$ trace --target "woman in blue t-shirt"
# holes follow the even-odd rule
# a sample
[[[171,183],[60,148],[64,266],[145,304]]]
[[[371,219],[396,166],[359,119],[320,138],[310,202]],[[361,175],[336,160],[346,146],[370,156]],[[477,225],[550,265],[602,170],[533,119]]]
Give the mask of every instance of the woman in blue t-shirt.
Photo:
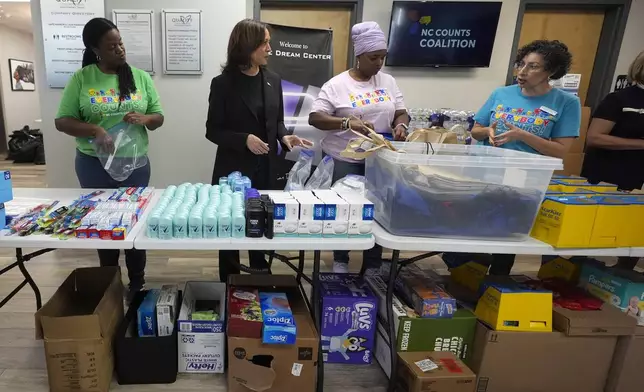
[[[515,64],[517,84],[496,89],[475,116],[476,123],[472,130],[472,137],[483,144],[554,157],[563,158],[579,134],[581,118],[581,105],[578,97],[551,86],[549,81],[560,79],[569,72],[572,62],[572,55],[565,44],[558,41],[537,40],[520,48],[517,54]],[[493,255],[489,274],[494,275],[508,275],[514,263],[515,255]],[[452,267],[473,259],[473,255],[450,253],[442,256],[448,266]]]

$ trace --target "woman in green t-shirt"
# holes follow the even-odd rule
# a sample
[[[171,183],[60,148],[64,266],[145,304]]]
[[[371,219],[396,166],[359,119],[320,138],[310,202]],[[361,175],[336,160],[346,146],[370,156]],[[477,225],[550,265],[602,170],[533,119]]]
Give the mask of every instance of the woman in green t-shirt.
[[[102,189],[147,186],[150,178],[150,165],[147,160],[148,142],[148,130],[152,131],[162,126],[164,119],[159,97],[149,74],[126,63],[126,52],[116,25],[104,18],[94,18],[86,24],[83,31],[83,41],[86,47],[83,57],[83,68],[74,73],[64,90],[55,122],[56,127],[59,131],[76,138],[75,170],[82,188]],[[107,130],[123,128],[125,123],[129,125],[127,135],[134,141],[127,146],[135,146],[117,154],[122,159],[140,158],[147,163],[133,171],[127,179],[120,181],[114,180],[105,169],[96,155],[95,146],[112,146],[113,142]],[[145,251],[135,250],[125,250],[125,257],[130,283],[130,294],[143,289],[146,258]],[[120,250],[98,250],[100,266],[117,266]]]

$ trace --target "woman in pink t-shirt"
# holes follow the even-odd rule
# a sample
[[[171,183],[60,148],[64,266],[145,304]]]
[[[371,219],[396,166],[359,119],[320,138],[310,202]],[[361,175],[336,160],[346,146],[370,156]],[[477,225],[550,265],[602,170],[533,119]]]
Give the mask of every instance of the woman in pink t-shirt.
[[[365,133],[364,125],[380,133],[398,140],[404,140],[409,119],[402,95],[394,78],[390,75],[380,72],[387,54],[387,43],[385,35],[376,22],[363,22],[352,27],[352,38],[357,59],[355,67],[336,76],[324,84],[313,106],[309,119],[309,124],[327,133],[321,143],[324,153],[334,159],[334,167],[333,182],[350,174],[364,175],[365,168],[364,162],[343,157],[339,154],[347,145],[350,140],[357,137],[348,128]],[[363,267],[368,274],[372,270],[380,267],[382,256],[382,248],[378,246],[364,252]],[[348,273],[349,251],[335,251],[333,271],[337,273]]]

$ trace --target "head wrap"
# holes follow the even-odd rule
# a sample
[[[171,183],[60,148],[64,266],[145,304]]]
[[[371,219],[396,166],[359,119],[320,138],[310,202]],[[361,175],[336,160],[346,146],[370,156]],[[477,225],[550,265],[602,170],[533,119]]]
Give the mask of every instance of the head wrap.
[[[353,26],[351,33],[352,40],[354,45],[354,50],[356,58],[362,54],[382,50],[387,50],[388,47],[386,38],[384,33],[376,22],[369,21],[357,24]]]

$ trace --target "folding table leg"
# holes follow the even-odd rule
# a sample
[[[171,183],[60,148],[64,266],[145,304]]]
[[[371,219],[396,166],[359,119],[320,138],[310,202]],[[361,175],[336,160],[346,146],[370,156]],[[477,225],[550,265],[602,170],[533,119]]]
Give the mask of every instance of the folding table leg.
[[[314,253],[314,261],[312,279],[312,304],[313,318],[319,335],[321,332],[321,311],[320,306],[321,302],[320,295],[320,284],[319,280],[321,257],[321,251],[317,250]],[[318,350],[317,384],[316,389],[317,392],[322,392],[324,387],[324,366],[322,348],[320,339]]]
[[[389,279],[386,296],[386,307],[388,323],[388,335],[390,344],[391,364],[390,378],[389,381],[388,392],[394,392],[396,387],[397,369],[397,332],[395,328],[393,309],[393,298],[395,286],[395,282],[397,277],[400,252],[399,250],[393,250],[390,271]]]

